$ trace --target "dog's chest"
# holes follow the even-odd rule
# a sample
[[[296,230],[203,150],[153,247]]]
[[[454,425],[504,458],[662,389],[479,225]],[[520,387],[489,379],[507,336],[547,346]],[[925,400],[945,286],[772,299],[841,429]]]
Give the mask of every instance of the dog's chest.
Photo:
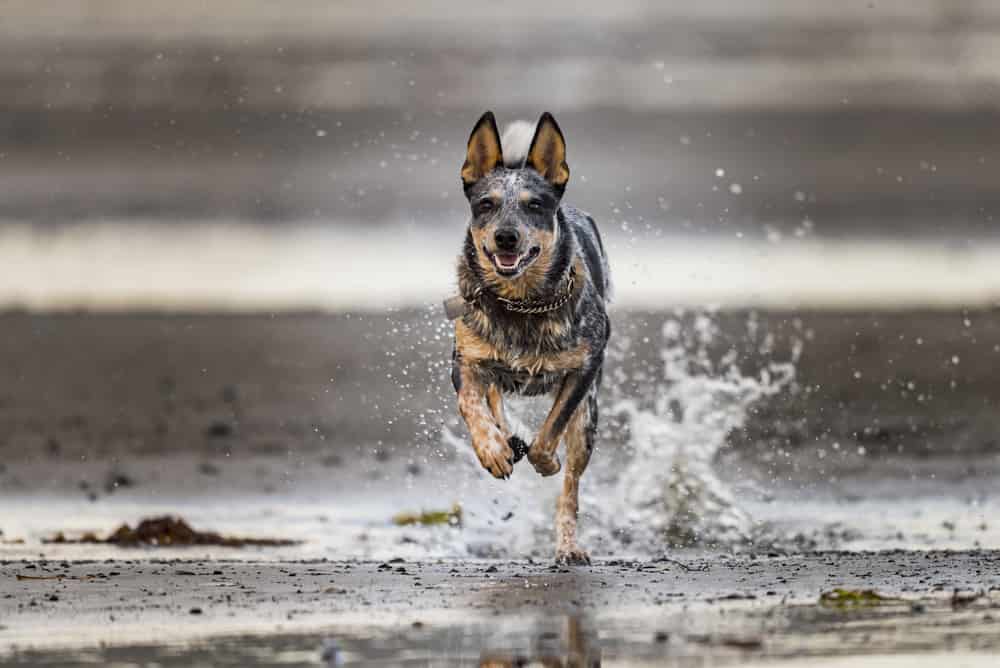
[[[456,344],[458,352],[466,362],[478,366],[486,381],[500,385],[504,390],[532,394],[546,391],[566,374],[582,366],[587,353],[586,344],[575,341],[568,326],[544,326],[545,320],[528,327],[507,328],[501,323],[490,322],[490,328],[472,327],[460,319],[456,324]]]
[[[498,385],[504,393],[516,393],[531,396],[550,392],[570,372],[581,367],[584,350],[579,347],[562,350],[555,350],[544,352],[533,351],[509,352],[498,350],[496,356],[478,361],[480,375],[486,383]]]

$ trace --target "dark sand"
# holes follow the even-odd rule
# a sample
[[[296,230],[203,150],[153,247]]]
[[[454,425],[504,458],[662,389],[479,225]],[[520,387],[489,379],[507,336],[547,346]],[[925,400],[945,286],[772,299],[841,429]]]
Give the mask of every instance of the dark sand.
[[[37,458],[130,456],[183,451],[210,454],[236,449],[245,454],[299,453],[379,441],[389,450],[423,444],[422,425],[434,426],[454,417],[453,395],[448,378],[451,334],[437,306],[427,311],[388,314],[187,316],[183,315],[0,315],[0,364],[6,380],[0,387],[0,451],[8,462]],[[1000,401],[1000,311],[954,311],[890,312],[756,312],[758,336],[748,336],[748,312],[724,312],[717,317],[721,332],[715,350],[737,349],[746,374],[759,372],[761,359],[788,360],[792,341],[801,341],[804,349],[796,365],[797,388],[758,405],[745,435],[732,438],[741,449],[780,444],[794,449],[835,440],[863,444],[873,457],[899,453],[915,457],[999,452],[997,406]],[[616,313],[614,317],[616,339],[629,338],[634,342],[623,363],[629,368],[658,366],[664,313]],[[774,335],[774,354],[760,355],[762,334]]]
[[[435,473],[455,452],[440,445],[440,425],[457,422],[449,376],[451,334],[437,309],[389,314],[291,315],[35,315],[11,313],[0,317],[0,365],[8,381],[0,385],[0,493],[19,494],[45,481],[48,492],[85,499],[103,498],[116,489],[115,477],[123,473],[138,496],[149,490],[149,472],[178,461],[170,483],[186,490],[213,489],[270,494],[295,484],[286,469],[295,467],[298,478],[336,476],[346,464],[365,475],[404,476],[411,472]],[[754,404],[744,427],[729,434],[715,464],[769,490],[780,479],[798,486],[830,486],[831,461],[820,453],[837,454],[835,492],[857,495],[884,477],[952,485],[957,494],[990,488],[998,470],[1000,378],[994,371],[1000,358],[1000,311],[957,310],[912,312],[723,312],[714,317],[721,331],[711,349],[715,357],[736,349],[744,375],[757,376],[769,361],[787,361],[796,342],[802,343],[794,387]],[[661,324],[674,316],[661,313],[615,313],[615,346],[628,338],[633,344],[608,364],[625,368],[630,379],[618,386],[626,396],[641,396],[660,374]],[[623,426],[606,410],[597,466],[615,467],[622,454]],[[773,336],[769,352],[761,353],[765,336]]]

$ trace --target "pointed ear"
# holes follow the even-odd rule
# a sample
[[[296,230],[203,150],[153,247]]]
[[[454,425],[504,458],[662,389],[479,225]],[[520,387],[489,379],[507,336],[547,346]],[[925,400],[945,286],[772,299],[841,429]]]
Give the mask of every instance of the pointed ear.
[[[549,112],[545,112],[540,119],[527,156],[526,165],[533,168],[550,183],[558,188],[564,188],[569,178],[569,169],[565,161],[566,153],[565,142],[560,129],[555,120]]]
[[[470,186],[495,168],[503,163],[500,138],[494,115],[491,111],[487,111],[479,120],[472,132],[468,144],[467,157],[461,171],[462,180],[466,187]]]

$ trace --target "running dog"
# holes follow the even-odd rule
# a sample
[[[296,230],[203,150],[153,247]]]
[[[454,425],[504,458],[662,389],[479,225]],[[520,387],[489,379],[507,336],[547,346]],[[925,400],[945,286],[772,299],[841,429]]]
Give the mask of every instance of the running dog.
[[[578,484],[593,451],[598,422],[598,392],[610,329],[606,308],[610,286],[608,261],[595,221],[585,213],[561,202],[569,178],[564,137],[552,115],[546,112],[534,127],[522,121],[512,124],[501,139],[492,111],[481,116],[470,136],[461,177],[472,215],[458,264],[459,296],[445,303],[451,317],[456,317],[452,380],[479,463],[495,477],[506,480],[524,455],[541,476],[552,476],[562,469],[556,450],[561,440],[566,444],[566,470],[556,512],[556,562],[564,564],[588,564],[589,555],[577,545]],[[553,405],[530,446],[513,434],[504,416],[503,395],[514,393],[526,396],[552,395]]]

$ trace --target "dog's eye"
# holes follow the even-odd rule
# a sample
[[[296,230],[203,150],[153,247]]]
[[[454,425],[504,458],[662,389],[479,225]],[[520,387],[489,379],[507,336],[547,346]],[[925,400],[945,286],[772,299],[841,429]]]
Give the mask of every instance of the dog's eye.
[[[528,202],[527,206],[529,210],[537,212],[543,210],[543,203],[539,200],[532,200]]]
[[[490,200],[482,200],[476,204],[476,210],[477,216],[487,212],[491,211],[495,208],[495,204]]]

